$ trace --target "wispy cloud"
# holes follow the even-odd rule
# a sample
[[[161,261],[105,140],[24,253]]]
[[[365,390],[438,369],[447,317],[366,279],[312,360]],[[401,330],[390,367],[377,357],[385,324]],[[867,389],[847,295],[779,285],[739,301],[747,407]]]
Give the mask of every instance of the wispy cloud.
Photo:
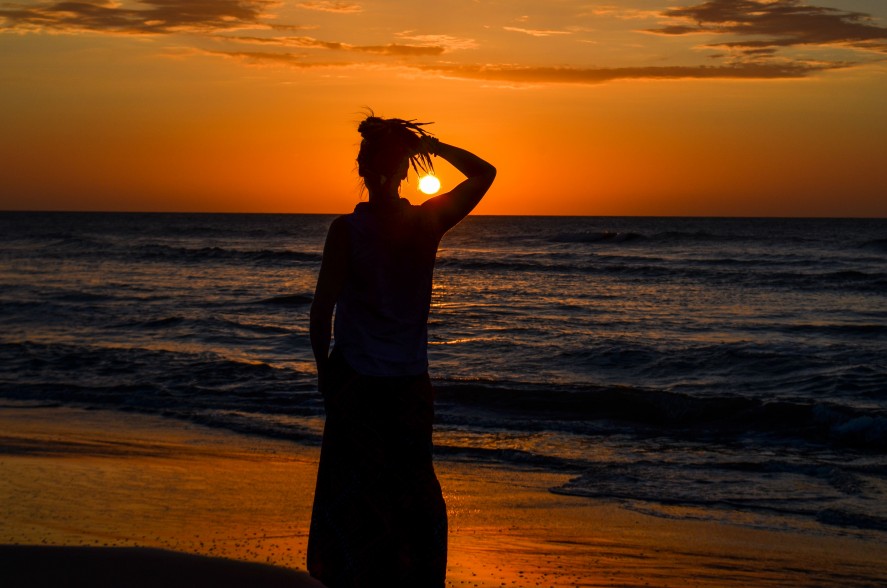
[[[444,52],[444,47],[404,45],[395,43],[390,44],[374,46],[350,46],[349,50],[353,51],[378,54],[383,55],[408,56],[437,56]]]
[[[607,68],[523,67],[508,65],[469,65],[414,63],[400,63],[395,66],[406,71],[418,71],[447,78],[478,80],[502,83],[527,84],[578,84],[589,85],[624,80],[730,79],[734,80],[791,79],[803,78],[820,71],[848,67],[842,64],[806,64],[787,62],[775,63],[752,63],[727,66],[662,66]],[[238,60],[251,65],[284,65],[299,68],[336,67],[351,67],[358,64],[352,62],[322,63],[306,59],[305,55],[293,53],[237,52],[206,52]]]
[[[0,9],[0,29],[24,32],[96,32],[120,34],[165,34],[183,32],[206,32],[228,30],[254,26],[266,16],[265,10],[276,3],[272,0],[139,0],[143,8],[128,8],[117,2],[99,0],[95,1],[82,0],[29,4],[4,3]]]
[[[301,2],[297,5],[301,8],[310,10],[328,12],[348,14],[360,13],[364,9],[359,5],[354,3],[334,1],[317,0],[313,1]]]
[[[441,47],[448,51],[469,50],[478,48],[479,44],[475,39],[442,34],[415,34],[414,31],[404,31],[395,35],[401,39],[418,43],[422,45],[436,46]]]
[[[866,14],[804,4],[804,0],[707,0],[691,6],[675,7],[659,12],[660,27],[645,31],[674,37],[692,34],[715,36],[706,47],[720,49],[707,65],[667,64],[667,60],[634,67],[589,67],[572,59],[588,59],[579,51],[560,61],[565,67],[527,67],[517,64],[484,63],[479,55],[450,58],[451,53],[481,49],[481,43],[472,38],[448,34],[421,34],[413,30],[391,32],[370,42],[348,43],[348,26],[325,30],[343,40],[324,40],[299,33],[313,27],[277,22],[271,11],[281,4],[276,0],[57,0],[30,3],[0,0],[0,32],[120,34],[161,36],[185,33],[197,39],[182,40],[202,55],[209,39],[221,50],[211,53],[254,65],[273,64],[300,67],[340,67],[363,63],[372,67],[405,68],[446,77],[530,84],[595,84],[624,79],[768,79],[809,77],[823,71],[848,67],[848,62],[796,59],[785,49],[800,46],[836,46],[887,53],[887,30]],[[505,26],[506,31],[537,37],[572,35],[580,48],[584,29],[572,25],[559,29],[547,20],[544,28],[531,28],[528,15],[509,21],[520,26]],[[297,5],[308,10],[344,13],[361,12],[361,5],[346,1],[306,0]],[[641,18],[641,12],[621,11],[611,6],[598,6],[591,11],[622,18]],[[258,51],[237,51],[247,43]],[[514,36],[514,43],[534,44]]]
[[[660,16],[660,11],[635,9],[612,5],[600,5],[593,6],[577,14],[578,17],[590,16],[615,18],[623,20],[631,20],[650,19]]]
[[[557,30],[550,30],[530,29],[518,27],[504,26],[503,29],[507,31],[521,33],[536,37],[544,37],[560,35],[569,35],[573,33],[571,31]]]
[[[802,78],[819,71],[847,67],[839,64],[808,64],[788,63],[753,63],[728,66],[659,66],[603,68],[537,67],[526,67],[483,65],[423,65],[418,67],[424,71],[450,77],[517,83],[541,84],[550,83],[597,84],[619,80],[731,79],[783,79]]]
[[[674,8],[664,11],[661,15],[672,20],[672,24],[648,31],[666,35],[679,35],[703,33],[735,36],[736,39],[708,45],[747,51],[751,54],[760,54],[762,49],[804,46],[834,47],[839,46],[887,53],[887,28],[878,26],[869,14],[807,4],[799,0],[710,0],[698,5]]]
[[[355,45],[339,42],[322,41],[309,36],[269,37],[238,35],[218,35],[216,38],[221,40],[270,46],[289,47],[296,47],[310,49],[318,49],[366,53],[407,57],[414,56],[437,56],[443,54],[446,50],[443,46],[425,45],[413,45],[394,43],[382,45]]]
[[[340,67],[353,65],[345,63],[325,63],[307,59],[305,55],[290,53],[252,52],[210,51],[192,50],[192,54],[208,55],[222,57],[254,66],[265,66],[274,65],[298,68],[311,68]]]

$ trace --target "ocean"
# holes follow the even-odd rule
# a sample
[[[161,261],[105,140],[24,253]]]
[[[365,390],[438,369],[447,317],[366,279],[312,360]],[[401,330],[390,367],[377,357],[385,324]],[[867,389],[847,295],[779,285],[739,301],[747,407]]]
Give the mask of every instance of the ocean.
[[[666,518],[713,520],[752,527],[887,540],[887,219],[754,219],[471,216],[444,237],[438,257],[429,330],[431,373],[436,389],[436,458],[567,473],[570,481],[550,491],[616,502],[627,508]],[[318,445],[323,423],[308,335],[308,312],[330,215],[57,213],[0,212],[0,405],[39,408],[64,405],[157,414],[259,436]]]

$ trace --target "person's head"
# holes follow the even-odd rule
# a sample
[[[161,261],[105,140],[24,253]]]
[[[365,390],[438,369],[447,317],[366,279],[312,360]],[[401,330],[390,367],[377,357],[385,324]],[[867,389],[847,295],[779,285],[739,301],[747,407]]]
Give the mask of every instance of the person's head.
[[[371,113],[358,125],[358,130],[362,137],[360,148],[357,158],[358,172],[372,198],[376,194],[383,197],[396,195],[400,184],[406,177],[410,166],[417,172],[433,173],[433,166],[430,155],[422,146],[422,138],[431,135],[421,127],[430,123],[419,123],[412,120],[378,118]]]

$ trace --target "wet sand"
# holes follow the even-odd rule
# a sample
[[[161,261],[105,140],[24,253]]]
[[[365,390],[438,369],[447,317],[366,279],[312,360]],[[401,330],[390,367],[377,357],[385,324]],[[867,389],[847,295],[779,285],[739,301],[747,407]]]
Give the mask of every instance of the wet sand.
[[[5,587],[56,588],[60,587],[119,588],[238,588],[242,587],[267,588],[324,588],[303,572],[274,566],[146,548],[123,547],[17,546],[0,546],[0,580]]]
[[[117,585],[146,586],[208,585],[241,586],[312,585],[303,572],[308,526],[319,450],[287,442],[258,439],[156,417],[127,413],[59,408],[0,408],[0,545],[0,584],[4,586],[99,586],[110,576]],[[672,520],[629,511],[612,502],[551,494],[547,489],[562,484],[568,476],[442,460],[436,465],[448,505],[450,525],[449,587],[700,586],[887,586],[887,546],[854,538],[751,529],[716,522]],[[166,569],[164,578],[153,578],[145,569]],[[68,574],[52,577],[49,571],[66,567]]]

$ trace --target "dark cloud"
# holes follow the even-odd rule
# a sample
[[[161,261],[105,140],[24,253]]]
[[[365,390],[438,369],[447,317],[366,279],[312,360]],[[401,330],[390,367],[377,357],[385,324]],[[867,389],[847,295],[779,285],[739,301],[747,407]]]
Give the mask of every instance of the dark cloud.
[[[743,50],[748,49],[758,53],[764,48],[803,46],[843,46],[887,53],[887,29],[877,25],[870,15],[805,4],[798,0],[710,0],[699,5],[669,9],[661,14],[666,17],[679,20],[681,24],[674,24],[649,31],[667,35],[680,35],[696,33],[712,33],[738,36],[739,40],[711,45]]]
[[[118,3],[98,1],[64,1],[31,6],[7,4],[0,8],[0,29],[23,31],[96,32],[119,34],[167,34],[179,32],[211,33],[216,39],[282,46],[357,52],[380,55],[405,57],[416,56],[438,56],[445,52],[445,48],[438,45],[416,45],[396,43],[366,46],[321,41],[310,37],[294,37],[224,36],[218,33],[246,28],[265,28],[276,32],[300,30],[306,28],[292,25],[264,23],[267,8],[278,3],[274,0],[139,0],[144,8],[125,8]],[[354,11],[356,5],[338,2],[314,2],[302,4],[315,10]],[[260,59],[287,61],[287,57],[280,58],[270,53]]]
[[[163,34],[187,31],[210,31],[227,30],[256,25],[262,19],[265,9],[276,2],[269,0],[139,0],[143,8],[125,8],[118,3],[98,1],[65,1],[32,5],[8,4],[0,5],[0,29],[27,31],[49,30],[67,32],[80,32],[84,31],[125,34]]]
[[[183,32],[199,33],[215,39],[274,47],[279,51],[231,52],[214,53],[254,64],[273,63],[302,67],[344,66],[353,63],[318,63],[316,50],[357,53],[395,58],[397,65],[441,76],[509,83],[557,83],[594,84],[623,79],[770,79],[806,77],[825,70],[847,67],[847,63],[792,61],[776,54],[786,47],[803,45],[856,47],[887,53],[887,28],[878,26],[868,15],[803,4],[801,0],[709,0],[697,5],[668,9],[660,15],[671,20],[653,32],[665,35],[684,35],[694,33],[730,35],[715,46],[723,50],[714,59],[742,56],[718,66],[657,66],[622,68],[542,67],[407,62],[407,58],[438,57],[456,48],[475,48],[474,40],[403,33],[397,37],[408,42],[373,45],[358,45],[320,40],[291,33],[308,27],[268,22],[274,17],[266,12],[280,3],[276,0],[141,0],[128,4],[99,0],[60,1],[29,4],[0,2],[0,31],[127,34],[169,34]],[[360,7],[354,3],[318,0],[300,3],[303,8],[355,13]],[[234,30],[265,29],[253,36],[237,36]],[[513,28],[509,30],[530,34],[552,34],[556,32]],[[304,54],[284,52],[293,49],[304,50]]]

